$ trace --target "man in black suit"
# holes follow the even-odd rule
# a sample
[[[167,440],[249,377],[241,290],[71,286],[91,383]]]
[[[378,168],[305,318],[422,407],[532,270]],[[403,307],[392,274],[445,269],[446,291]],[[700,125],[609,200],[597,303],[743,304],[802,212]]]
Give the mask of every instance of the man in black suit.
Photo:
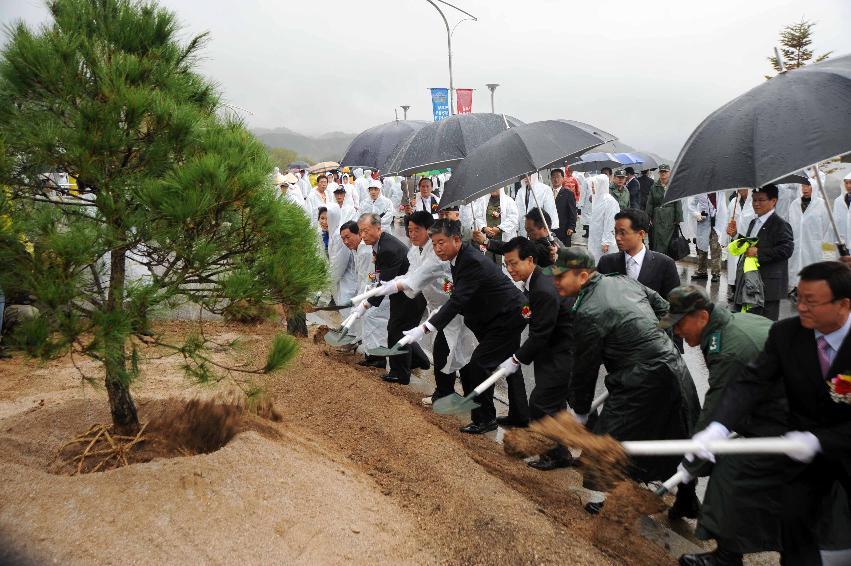
[[[641,186],[638,179],[636,177],[634,168],[626,166],[625,171],[627,175],[626,187],[630,195],[630,208],[640,208],[641,204]]]
[[[403,333],[416,342],[426,334],[446,327],[456,315],[463,315],[465,324],[474,334],[479,342],[469,362],[460,372],[464,393],[468,394],[494,372],[500,363],[516,351],[520,344],[520,336],[526,321],[522,315],[524,296],[492,261],[470,244],[461,243],[461,222],[439,219],[429,230],[435,253],[441,260],[450,262],[453,284],[449,300],[427,322]],[[481,406],[471,412],[471,423],[460,429],[464,433],[479,434],[497,429],[496,415],[493,400],[493,386],[476,398]],[[518,390],[509,384],[509,405],[526,405],[525,388],[520,399]]]
[[[640,187],[639,194],[640,192],[640,204],[639,208],[642,210],[646,209],[648,199],[652,188],[654,184],[654,180],[649,174],[649,170],[642,170],[641,174],[638,178],[638,182]]]
[[[514,374],[523,365],[535,364],[535,386],[529,398],[530,418],[534,420],[566,410],[572,366],[572,353],[569,332],[573,298],[561,298],[554,284],[552,276],[544,274],[536,264],[536,248],[527,238],[517,237],[508,242],[509,247],[504,256],[506,267],[513,280],[522,284],[529,309],[522,313],[529,319],[529,334],[527,339],[513,355],[499,366]],[[574,465],[574,460],[565,447],[559,445],[536,460],[528,463],[531,467],[545,471]]]
[[[597,271],[605,275],[612,273],[626,275],[658,293],[661,297],[667,297],[670,291],[680,285],[680,279],[675,262],[667,255],[650,250],[643,244],[649,230],[650,220],[646,212],[635,209],[625,209],[615,215],[615,237],[619,251],[602,256],[598,262]],[[683,352],[682,337],[675,336],[674,341],[679,351]]]
[[[565,247],[558,237],[550,241],[547,230],[551,223],[550,215],[546,211],[540,212],[539,208],[531,208],[524,217],[524,227],[529,239],[536,248],[536,262],[541,267],[547,267],[553,264],[554,251],[553,247],[557,248]],[[500,255],[504,254],[508,249],[508,243],[495,239],[486,239],[482,232],[472,232],[472,241],[478,244],[485,245],[488,252]]]
[[[572,235],[575,231],[577,219],[576,197],[572,191],[563,187],[564,175],[562,169],[556,168],[551,171],[551,185],[555,193],[555,203],[556,209],[559,219],[559,228],[553,230],[554,235],[567,247],[571,246]]]
[[[373,254],[375,258],[375,273],[379,282],[389,281],[400,275],[407,273],[409,266],[407,255],[408,248],[399,239],[382,230],[380,217],[373,213],[367,213],[360,216],[358,220],[359,233],[366,244],[373,246]],[[426,301],[420,292],[411,300],[403,292],[390,296],[390,312],[387,330],[388,334],[388,346],[395,344],[402,336],[403,330],[419,323],[425,310]],[[430,364],[426,355],[419,345],[413,343],[408,353],[390,357],[390,372],[383,376],[383,380],[405,384],[409,384],[412,365],[417,368],[428,369]],[[364,311],[372,306],[378,307],[386,297],[380,295],[369,299],[355,309]]]
[[[743,285],[742,264],[745,256],[757,256],[759,264],[759,274],[764,286],[764,307],[750,308],[749,312],[762,315],[771,320],[778,320],[780,300],[786,296],[788,291],[788,260],[793,253],[794,243],[793,231],[789,223],[773,212],[778,201],[778,188],[774,185],[767,185],[752,192],[753,209],[757,216],[746,227],[731,225],[728,229],[728,235],[734,238],[749,237],[758,238],[757,244],[750,247],[744,255],[740,256],[737,272],[736,283],[737,287]],[[736,310],[740,310],[742,305],[736,304]]]
[[[830,511],[821,507],[822,498],[838,482],[851,494],[851,395],[843,393],[840,374],[847,374],[851,364],[851,341],[848,336],[851,325],[851,268],[841,262],[819,262],[805,267],[800,273],[797,301],[798,316],[782,320],[771,327],[763,352],[727,386],[709,425],[693,437],[703,448],[694,455],[709,460],[715,460],[707,444],[722,438],[746,422],[752,411],[767,399],[785,396],[788,402],[790,423],[796,429],[784,436],[799,442],[801,448],[788,456],[800,464],[789,461],[793,474],[784,489],[781,533],[783,548],[781,564],[797,565],[821,565],[817,529],[819,516]]]

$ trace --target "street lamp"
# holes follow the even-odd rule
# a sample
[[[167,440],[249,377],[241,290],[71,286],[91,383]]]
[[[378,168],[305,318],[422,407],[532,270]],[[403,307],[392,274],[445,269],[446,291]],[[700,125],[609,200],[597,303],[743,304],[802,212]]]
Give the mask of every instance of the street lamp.
[[[451,37],[454,30],[460,23],[469,19],[473,21],[478,21],[473,15],[452,4],[443,0],[436,0],[440,3],[453,8],[470,17],[460,20],[451,30],[448,21],[444,13],[436,3],[432,0],[425,0],[430,4],[439,12],[444,22],[447,33],[448,56],[449,78],[449,107],[450,115],[454,114],[454,86],[452,64],[452,50]]]
[[[488,83],[486,85],[490,92],[491,105],[491,109],[492,113],[495,113],[494,106],[494,95],[495,89],[500,85],[496,83]]]
[[[408,105],[402,105],[401,107],[403,110],[403,120],[407,120],[407,113],[408,109],[412,106]]]

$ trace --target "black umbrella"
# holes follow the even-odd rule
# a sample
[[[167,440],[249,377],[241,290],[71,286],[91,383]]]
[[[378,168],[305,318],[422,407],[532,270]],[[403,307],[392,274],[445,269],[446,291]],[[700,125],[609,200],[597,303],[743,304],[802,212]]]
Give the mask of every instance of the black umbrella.
[[[561,120],[547,120],[510,128],[482,144],[454,169],[451,178],[447,181],[441,201],[441,207],[467,203],[522,176],[569,160],[605,142],[601,138],[581,128]]]
[[[304,161],[296,161],[291,163],[290,163],[287,168],[289,170],[293,170],[295,169],[300,170],[304,170],[309,169],[310,165]]]
[[[501,114],[479,113],[466,113],[454,115],[441,121],[428,124],[399,145],[382,168],[382,173],[386,175],[409,175],[417,172],[452,167],[458,164],[476,148],[499,133],[511,127],[524,124],[515,118]]]
[[[844,56],[779,74],[723,106],[705,119],[691,135],[681,152],[673,169],[671,183],[666,194],[666,202],[708,192],[743,187],[760,187],[824,160],[851,152],[851,56]]]
[[[377,170],[381,168],[396,147],[402,142],[429,123],[425,121],[413,120],[395,120],[367,129],[356,136],[349,145],[344,156],[340,161],[341,166],[359,167]]]
[[[600,138],[605,142],[612,142],[617,141],[618,137],[601,129],[600,129],[593,125],[574,120],[562,119],[558,119],[557,121],[566,123],[577,127]],[[607,150],[599,150],[602,151],[609,151]]]

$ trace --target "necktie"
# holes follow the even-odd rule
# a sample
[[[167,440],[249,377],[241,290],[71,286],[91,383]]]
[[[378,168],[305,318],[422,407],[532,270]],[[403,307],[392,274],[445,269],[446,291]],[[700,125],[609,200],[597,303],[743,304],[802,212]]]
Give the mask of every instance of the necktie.
[[[639,265],[637,261],[634,257],[629,257],[628,266],[628,271],[627,275],[632,279],[637,280],[640,269]]]
[[[424,211],[428,212],[428,202],[426,199],[422,199],[423,208],[423,212]],[[429,200],[430,202],[430,199]]]
[[[817,340],[817,346],[819,363],[823,379],[826,378],[831,365],[830,356],[832,349],[825,336],[819,336]]]
[[[851,193],[846,193],[845,198],[846,207],[851,207]]]
[[[717,208],[716,199],[716,195],[714,192],[710,193],[709,193],[708,197],[713,207],[713,208]]]
[[[755,227],[758,222],[758,218],[754,218],[749,225],[746,235],[746,237],[750,237],[752,231]]]

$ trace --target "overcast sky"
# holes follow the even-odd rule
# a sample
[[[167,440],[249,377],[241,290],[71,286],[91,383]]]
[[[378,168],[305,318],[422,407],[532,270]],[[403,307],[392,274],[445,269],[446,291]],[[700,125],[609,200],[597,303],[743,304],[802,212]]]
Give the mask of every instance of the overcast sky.
[[[602,0],[590,1],[536,0],[459,0],[455,3],[479,19],[460,23],[453,36],[455,88],[474,88],[473,111],[491,110],[486,83],[497,82],[496,109],[528,122],[553,118],[569,118],[592,123],[619,136],[626,143],[673,158],[698,122],[720,105],[763,81],[763,75],[772,72],[766,60],[777,41],[780,27],[804,18],[816,21],[815,52],[851,53],[851,3],[847,0]],[[355,132],[394,118],[394,107],[410,104],[409,119],[432,119],[428,87],[448,85],[446,34],[440,15],[424,0],[160,0],[177,13],[188,35],[207,30],[213,35],[200,70],[218,84],[229,103],[249,111],[243,114],[250,127],[286,127],[309,135],[335,131]],[[46,11],[39,0],[0,0],[0,20],[6,23],[19,18],[35,24],[47,21]],[[464,17],[446,7],[451,25]]]

